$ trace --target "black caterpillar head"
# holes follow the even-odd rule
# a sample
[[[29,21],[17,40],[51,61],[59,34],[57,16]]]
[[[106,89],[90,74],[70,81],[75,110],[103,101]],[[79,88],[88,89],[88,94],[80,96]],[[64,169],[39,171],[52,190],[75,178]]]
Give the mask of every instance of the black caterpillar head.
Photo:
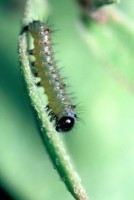
[[[61,132],[66,132],[70,131],[73,127],[75,122],[75,119],[73,117],[67,116],[62,117],[58,122],[57,120],[56,127],[56,131]]]

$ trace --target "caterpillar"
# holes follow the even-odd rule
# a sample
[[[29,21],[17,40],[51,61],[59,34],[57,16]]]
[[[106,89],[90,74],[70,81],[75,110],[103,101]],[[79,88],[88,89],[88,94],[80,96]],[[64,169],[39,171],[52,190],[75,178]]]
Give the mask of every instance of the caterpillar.
[[[51,116],[50,121],[55,121],[55,127],[56,131],[61,132],[67,132],[71,130],[73,128],[77,118],[75,111],[76,106],[72,104],[71,98],[67,92],[67,88],[65,83],[64,83],[59,70],[53,56],[52,48],[51,35],[52,31],[50,29],[45,23],[38,21],[34,21],[30,23],[29,24],[29,25],[24,27],[22,31],[22,33],[24,32],[29,32],[33,39],[34,49],[28,50],[29,54],[33,56],[34,56],[35,60],[32,64],[32,65],[36,71],[34,74],[41,79],[39,84],[38,85],[44,88],[44,90],[48,98],[48,104],[46,107],[46,111],[50,113],[49,114],[47,114]]]

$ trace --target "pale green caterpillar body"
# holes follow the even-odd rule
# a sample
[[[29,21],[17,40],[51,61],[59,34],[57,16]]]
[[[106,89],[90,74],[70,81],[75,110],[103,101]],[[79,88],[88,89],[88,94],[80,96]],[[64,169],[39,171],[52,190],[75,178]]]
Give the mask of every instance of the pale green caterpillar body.
[[[36,71],[36,75],[41,78],[40,79],[40,86],[42,86],[43,87],[48,98],[48,105],[46,108],[47,111],[49,111],[49,115],[51,115],[51,121],[55,120],[55,129],[59,132],[66,132],[70,131],[73,127],[76,121],[77,117],[75,111],[74,111],[76,106],[72,104],[72,102],[70,96],[67,92],[66,84],[64,83],[59,70],[53,56],[51,40],[51,31],[46,24],[43,23],[39,21],[34,21],[27,26],[23,28],[22,32],[29,32],[33,39],[34,48],[33,50],[29,50],[30,54],[35,57],[34,67]]]

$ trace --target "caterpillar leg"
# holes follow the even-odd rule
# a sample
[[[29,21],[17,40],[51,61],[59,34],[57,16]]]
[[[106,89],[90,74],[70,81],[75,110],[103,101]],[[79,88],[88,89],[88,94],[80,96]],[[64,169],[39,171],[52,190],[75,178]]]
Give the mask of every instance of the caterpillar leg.
[[[48,115],[49,116],[53,116],[54,114],[51,110]]]
[[[34,55],[34,49],[30,49],[29,51],[28,49],[28,55]]]
[[[37,72],[33,72],[34,76],[37,77],[38,77],[38,73]]]
[[[39,87],[41,86],[41,82],[36,83],[36,86]]]
[[[24,32],[25,33],[29,30],[29,26],[27,25],[28,26],[24,26],[21,31],[20,34],[21,36]]]
[[[48,104],[45,108],[45,110],[47,113],[50,109],[50,106]]]
[[[50,123],[51,122],[57,119],[57,116],[54,114],[53,114],[50,119]]]
[[[30,63],[32,70],[32,71],[35,77],[38,77],[38,73],[36,68],[35,67],[35,62],[31,62],[31,65]]]
[[[31,66],[34,67],[35,66],[35,62],[31,62]]]

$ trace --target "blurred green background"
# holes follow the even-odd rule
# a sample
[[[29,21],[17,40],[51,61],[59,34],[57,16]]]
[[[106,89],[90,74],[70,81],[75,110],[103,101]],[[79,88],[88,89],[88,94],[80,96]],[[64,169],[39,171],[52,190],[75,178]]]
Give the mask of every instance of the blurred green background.
[[[75,1],[71,0],[66,1],[58,0],[50,0],[51,14],[50,21],[59,31],[53,35],[54,42],[58,42],[55,48],[58,52],[55,57],[60,60],[60,66],[64,66],[63,74],[67,77],[67,81],[72,87],[74,94],[77,98],[81,120],[77,124],[75,130],[65,136],[66,143],[77,170],[82,178],[82,182],[92,200],[134,200],[134,97],[133,93],[134,71],[133,51],[134,47],[134,35],[132,31],[114,24],[102,25],[92,24],[91,29],[87,30],[91,36],[95,38],[95,42],[103,52],[106,57],[99,60],[97,54],[95,54],[83,38],[79,30],[80,18],[80,10]],[[72,197],[65,187],[51,163],[42,142],[38,132],[29,100],[25,89],[21,72],[18,62],[17,45],[25,1],[9,0],[7,1],[1,0],[0,11],[0,32],[1,36],[0,41],[0,114],[0,185],[16,200],[50,200],[54,199],[63,200],[72,200]],[[134,2],[130,2],[122,0],[118,7],[127,17],[128,23],[134,20]],[[111,67],[105,69],[104,63]],[[116,74],[113,75],[113,69]],[[128,83],[131,83],[129,88]]]

